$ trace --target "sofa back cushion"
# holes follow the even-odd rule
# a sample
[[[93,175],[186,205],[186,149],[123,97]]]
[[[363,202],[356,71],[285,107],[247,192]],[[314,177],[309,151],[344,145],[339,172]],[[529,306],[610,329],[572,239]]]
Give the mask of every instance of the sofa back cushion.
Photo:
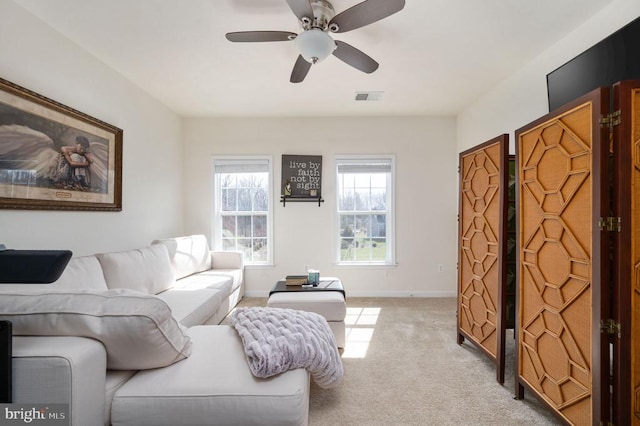
[[[167,304],[158,297],[126,289],[118,289],[96,292],[86,291],[21,292],[4,293],[0,299],[0,319],[12,321],[13,335],[60,336],[78,336],[92,338],[102,342],[107,351],[107,368],[118,370],[136,370],[163,367],[188,357],[191,352],[191,340],[186,334],[186,329],[178,324],[173,317]]]
[[[70,289],[103,291],[108,289],[99,260],[94,256],[82,256],[80,257],[73,257],[69,262],[59,279],[52,283],[48,284],[4,284],[0,286],[0,293],[15,291],[33,291],[37,292]]]
[[[149,294],[157,294],[171,287],[175,282],[167,249],[164,245],[152,245],[146,247],[120,252],[105,253],[96,255],[102,267],[107,287],[111,289],[122,288],[130,289]]]
[[[167,247],[175,279],[180,279],[198,272],[202,272],[211,268],[211,252],[206,237],[202,235],[187,236],[157,240],[152,241],[152,245],[160,244]]]

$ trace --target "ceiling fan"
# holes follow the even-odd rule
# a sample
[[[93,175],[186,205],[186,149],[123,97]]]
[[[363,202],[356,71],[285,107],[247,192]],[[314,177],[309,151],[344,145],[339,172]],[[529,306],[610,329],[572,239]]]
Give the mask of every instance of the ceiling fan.
[[[304,80],[312,65],[324,60],[331,54],[351,66],[366,73],[372,73],[378,68],[379,64],[366,54],[354,47],[344,42],[333,39],[328,33],[344,33],[365,26],[389,16],[403,9],[405,4],[405,0],[366,0],[336,15],[332,4],[326,0],[286,0],[289,6],[298,19],[303,31],[299,34],[286,31],[254,31],[232,32],[226,34],[226,38],[232,42],[260,42],[293,41],[300,53],[295,63],[290,79],[291,83],[299,83]]]

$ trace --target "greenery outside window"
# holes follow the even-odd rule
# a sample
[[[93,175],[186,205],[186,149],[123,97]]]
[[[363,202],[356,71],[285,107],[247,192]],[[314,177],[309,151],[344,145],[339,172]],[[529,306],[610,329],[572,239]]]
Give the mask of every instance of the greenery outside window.
[[[395,160],[393,156],[336,156],[337,188],[337,223],[339,228],[337,234],[337,261],[341,264],[383,264],[387,265],[395,263],[394,236],[394,186]]]
[[[264,265],[273,263],[272,210],[272,157],[252,157],[217,157],[213,159],[214,189],[213,247],[219,250],[233,250],[243,252],[245,265]]]

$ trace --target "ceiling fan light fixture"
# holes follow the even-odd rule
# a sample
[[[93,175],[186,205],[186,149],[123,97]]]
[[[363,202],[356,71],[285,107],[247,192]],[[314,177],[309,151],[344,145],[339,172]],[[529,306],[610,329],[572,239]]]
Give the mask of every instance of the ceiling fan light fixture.
[[[308,62],[314,64],[327,58],[337,48],[335,41],[325,32],[319,29],[312,29],[303,32],[295,38],[294,42],[302,57]]]

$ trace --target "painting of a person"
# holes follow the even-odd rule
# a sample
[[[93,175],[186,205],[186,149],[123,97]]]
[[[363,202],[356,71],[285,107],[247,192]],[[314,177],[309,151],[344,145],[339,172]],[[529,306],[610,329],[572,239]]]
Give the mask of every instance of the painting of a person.
[[[106,194],[108,190],[109,166],[109,150],[107,142],[99,138],[74,132],[56,142],[47,134],[23,125],[9,124],[0,126],[0,162],[3,166],[0,184],[7,183],[8,192],[15,185],[28,185],[43,188],[50,188]],[[15,176],[21,176],[27,174],[30,180],[18,181]]]
[[[89,167],[93,161],[90,151],[90,145],[88,139],[84,136],[77,136],[75,146],[62,146],[61,151],[63,159],[61,168],[66,174],[62,179],[66,178],[68,185],[75,189],[88,189],[90,182]]]

